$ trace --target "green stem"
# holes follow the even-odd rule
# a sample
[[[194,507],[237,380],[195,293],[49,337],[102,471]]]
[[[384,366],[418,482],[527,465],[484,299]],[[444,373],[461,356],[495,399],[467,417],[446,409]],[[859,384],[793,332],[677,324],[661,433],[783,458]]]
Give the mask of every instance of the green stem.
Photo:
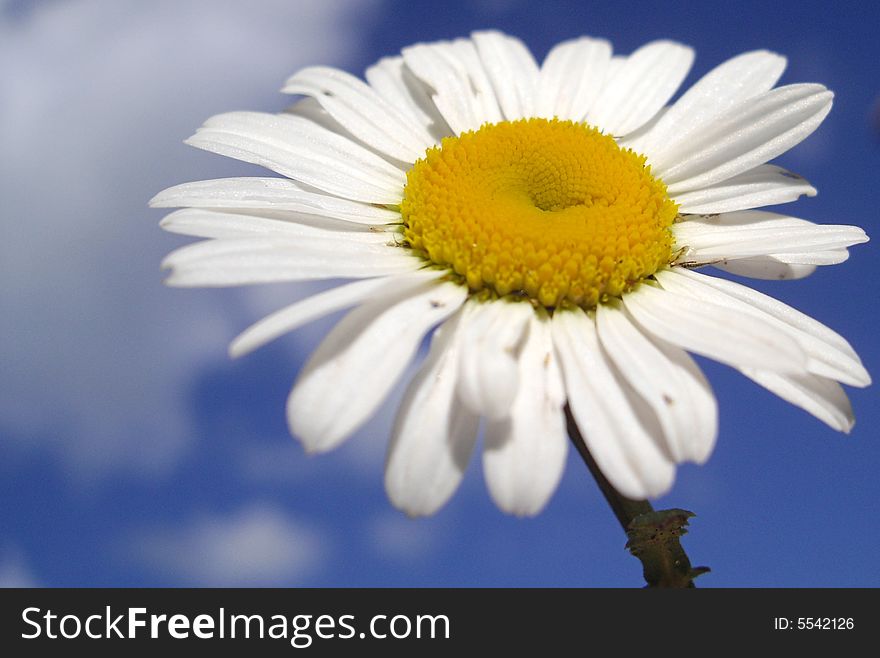
[[[627,532],[632,521],[637,517],[643,514],[654,512],[651,503],[645,500],[633,500],[622,495],[611,484],[600,470],[582,437],[569,407],[565,407],[568,433],[571,440],[615,515],[623,530]]]
[[[710,570],[706,567],[692,568],[689,559],[678,539],[687,532],[688,519],[694,515],[686,510],[674,509],[655,511],[649,501],[629,499],[617,491],[600,470],[582,437],[568,405],[565,409],[569,436],[628,538],[626,548],[643,563],[643,574],[648,587],[695,588],[693,578]]]

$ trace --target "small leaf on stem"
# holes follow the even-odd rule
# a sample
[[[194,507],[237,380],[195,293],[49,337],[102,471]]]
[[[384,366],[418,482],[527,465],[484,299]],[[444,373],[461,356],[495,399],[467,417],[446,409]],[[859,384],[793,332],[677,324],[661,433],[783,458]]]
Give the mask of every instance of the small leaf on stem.
[[[630,521],[626,532],[629,539],[626,545],[630,552],[642,562],[644,576],[648,587],[681,588],[695,587],[692,579],[711,570],[707,567],[692,567],[688,557],[680,543],[680,537],[687,533],[686,527],[689,523],[688,519],[696,515],[692,512],[680,509],[669,509],[649,512],[638,515]]]

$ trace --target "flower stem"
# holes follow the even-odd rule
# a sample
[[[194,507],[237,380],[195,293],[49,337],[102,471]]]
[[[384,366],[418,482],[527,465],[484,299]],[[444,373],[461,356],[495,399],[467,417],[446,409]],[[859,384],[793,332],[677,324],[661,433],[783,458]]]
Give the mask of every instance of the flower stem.
[[[629,499],[617,491],[600,470],[582,437],[568,405],[565,409],[569,437],[574,445],[629,539],[625,547],[643,563],[643,573],[648,587],[695,588],[693,578],[710,570],[706,567],[692,568],[689,559],[678,539],[687,532],[688,519],[695,515],[685,510],[675,509],[655,511],[649,501]]]
[[[651,503],[645,500],[634,500],[625,497],[616,490],[602,473],[588,449],[583,439],[571,413],[570,408],[566,405],[566,417],[569,436],[610,507],[624,531],[628,531],[630,523],[641,514],[650,513],[654,511]]]

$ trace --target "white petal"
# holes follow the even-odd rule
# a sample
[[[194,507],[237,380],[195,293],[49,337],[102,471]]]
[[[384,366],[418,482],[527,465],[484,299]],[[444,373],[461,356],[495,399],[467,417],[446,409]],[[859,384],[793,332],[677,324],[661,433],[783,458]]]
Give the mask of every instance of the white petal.
[[[681,244],[687,249],[675,263],[696,266],[764,255],[769,249],[778,261],[817,265],[837,264],[848,259],[846,248],[837,248],[842,244],[849,245],[867,241],[856,227],[827,225],[817,225],[810,229],[781,230],[773,227],[768,227],[748,232],[720,232],[710,236],[704,233],[689,232],[680,238]],[[760,243],[763,237],[766,241],[762,250]]]
[[[371,244],[344,239],[331,240],[314,238],[282,239],[274,237],[267,238],[209,240],[183,247],[169,254],[163,262],[162,268],[173,268],[165,283],[174,286],[227,286],[280,281],[311,280],[334,278],[367,278],[421,269],[423,262],[402,249],[381,244]]]
[[[475,130],[487,122],[494,123],[501,119],[500,111],[485,72],[474,52],[472,42],[437,42],[429,44],[419,44],[405,48],[402,52],[406,66],[416,76],[433,90],[431,97],[436,107],[455,134],[470,130]]]
[[[685,78],[693,62],[694,54],[692,48],[670,41],[655,41],[640,48],[627,57],[613,75],[608,77],[600,94],[586,118],[587,122],[598,127],[605,132],[617,136],[622,136],[635,130],[650,120],[669,100]]]
[[[253,112],[233,112],[212,117],[186,143],[196,147],[263,166],[322,190],[345,198],[372,203],[396,204],[400,202],[406,175],[401,170],[349,139],[326,129],[303,117],[290,114],[268,114]]]
[[[605,78],[605,82],[607,83],[612,80],[617,76],[618,72],[622,70],[629,56],[617,54],[619,55],[613,55],[608,65]]]
[[[563,410],[565,395],[557,358],[554,352],[549,319],[537,316],[533,311],[527,338],[519,358],[520,371],[519,388],[509,417],[503,420],[489,420],[486,425],[483,464],[488,487],[493,500],[503,511],[521,516],[533,516],[542,510],[557,487],[562,475],[568,448],[568,441]]]
[[[323,256],[338,252],[341,257],[377,254],[391,258],[403,251],[383,243],[369,242],[359,238],[368,234],[334,232],[318,229],[312,229],[313,235],[296,234],[289,237],[276,234],[268,234],[239,238],[204,240],[186,245],[171,252],[162,262],[162,268],[173,268],[210,262],[218,258],[237,258],[245,255],[277,252],[295,258],[307,258],[312,255]]]
[[[411,167],[412,163],[399,160],[392,157],[383,151],[374,147],[354,134],[328,112],[313,97],[303,97],[284,110],[285,115],[303,119],[333,134],[338,135],[359,146],[383,161],[390,164],[400,172],[405,174]],[[400,201],[395,204],[384,204],[387,205],[398,205]]]
[[[562,120],[580,121],[584,118],[596,99],[602,87],[611,58],[612,48],[607,40],[582,37],[557,44],[548,54],[541,67],[536,97],[535,116],[550,118],[557,117]]]
[[[552,321],[553,339],[563,373],[568,402],[575,420],[587,447],[604,475],[621,494],[632,499],[640,499],[662,495],[671,488],[675,473],[674,465],[647,430],[645,422],[636,412],[609,363],[605,360],[593,320],[579,309],[555,312]]]
[[[619,304],[601,304],[596,310],[596,322],[600,340],[607,354],[616,365],[619,373],[653,410],[659,420],[669,453],[675,462],[688,460],[702,463],[709,457],[717,435],[717,404],[711,389],[697,366],[684,351],[669,344],[662,348],[648,338],[633,324]]]
[[[848,433],[856,423],[850,402],[843,389],[836,381],[815,375],[785,375],[760,370],[742,369],[743,374],[788,402],[803,409],[836,430]]]
[[[535,99],[539,70],[536,61],[526,46],[519,39],[494,31],[479,31],[471,34],[484,68],[491,82],[505,119],[510,121],[533,116]]]
[[[368,84],[345,72],[329,67],[309,67],[301,70],[287,80],[282,91],[286,93],[306,95],[316,99],[327,112],[352,134],[379,151],[403,162],[412,163],[424,156],[425,151],[434,141],[424,128],[375,92]]]
[[[691,459],[699,464],[704,463],[713,451],[718,433],[718,405],[710,384],[699,366],[687,352],[654,336],[653,341],[670,362],[674,363],[693,402],[691,409],[695,434],[691,449]]]
[[[692,135],[709,125],[726,110],[739,102],[770,90],[777,82],[785,68],[786,62],[784,57],[768,51],[751,51],[737,56],[724,62],[705,75],[677,100],[650,131],[634,140],[624,140],[629,147],[640,153],[645,153],[654,167],[670,165],[688,151]]]
[[[451,130],[431,99],[427,87],[405,66],[403,56],[383,58],[367,69],[365,75],[368,82],[381,96],[408,114],[420,125],[424,127],[437,144],[443,136],[451,135]]]
[[[399,224],[402,220],[398,211],[314,192],[305,189],[294,181],[281,178],[244,177],[199,181],[178,185],[162,191],[149,202],[152,207],[177,207],[194,206],[208,208],[287,210],[333,218],[356,223],[370,225]]]
[[[805,265],[784,263],[771,256],[756,256],[758,257],[732,260],[724,260],[711,264],[716,268],[733,274],[757,279],[774,280],[790,280],[803,278],[813,273],[816,269],[816,265]]]
[[[733,106],[700,131],[694,133],[689,141],[686,155],[668,163],[651,161],[653,172],[667,184],[668,193],[674,198],[683,193],[714,185],[766,162],[787,151],[814,131],[831,109],[833,94],[820,84],[797,84],[774,89]]]
[[[801,177],[777,166],[765,164],[709,187],[682,193],[674,198],[681,213],[707,214],[714,213],[723,213],[792,202],[802,195],[815,196],[817,190]]]
[[[870,377],[853,349],[843,337],[814,319],[771,297],[734,282],[677,268],[660,272],[656,276],[664,287],[708,304],[717,304],[742,317],[751,316],[785,332],[795,340],[808,357],[807,366],[811,373],[857,386],[865,386],[870,383]],[[772,370],[771,366],[758,363],[750,366],[763,370]]]
[[[466,313],[460,330],[464,337],[460,352],[459,377],[459,395],[464,404],[477,414],[491,418],[499,418],[507,415],[519,388],[519,373],[518,358],[525,332],[534,314],[533,308],[526,302],[500,300],[491,302],[470,301],[466,306]]]
[[[801,265],[810,265],[814,266],[839,264],[845,261],[849,258],[849,252],[845,249],[837,249],[826,251],[790,252],[772,254],[773,257],[783,263]]]
[[[642,328],[648,332],[684,349],[736,367],[762,367],[770,370],[786,372],[803,372],[806,366],[806,356],[789,332],[778,327],[768,318],[760,318],[750,314],[741,314],[728,307],[691,296],[658,288],[648,284],[643,284],[623,297],[625,306]]]
[[[466,76],[451,58],[442,54],[443,50],[441,44],[419,44],[402,49],[402,53],[407,67],[416,76],[433,90],[431,97],[437,109],[455,134],[472,129],[478,124],[472,96]]]
[[[476,442],[479,418],[463,406],[455,393],[460,340],[458,324],[462,315],[460,311],[434,332],[428,356],[408,388],[397,415],[388,452],[385,471],[385,488],[392,503],[410,515],[431,515],[444,505],[459,486]]]
[[[472,127],[474,129],[487,122],[492,123],[502,121],[502,112],[491,81],[475,44],[471,39],[460,38],[453,41],[449,48],[449,55],[455,59],[462,70],[466,72],[476,114],[481,123]]]
[[[424,270],[416,272],[389,277],[361,280],[338,286],[326,291],[308,297],[273,313],[252,325],[232,341],[229,348],[231,358],[238,358],[303,325],[332,313],[373,298],[414,287],[427,279],[436,278],[442,275],[442,271],[432,270]]]
[[[839,225],[820,225],[796,218],[760,211],[742,211],[717,215],[688,217],[686,221],[675,224],[673,228],[677,247],[686,249],[681,260],[690,264],[701,264],[712,263],[717,260],[743,258],[772,254],[837,251],[856,244],[867,242],[868,238],[863,229],[855,226]]]
[[[322,342],[303,368],[288,398],[287,415],[291,432],[301,439],[308,452],[323,452],[335,447],[359,427],[374,413],[416,352],[423,337],[431,328],[454,312],[464,300],[467,291],[464,287],[450,283],[431,283],[374,300],[356,308],[340,321]]]
[[[352,240],[360,242],[379,244],[393,242],[395,238],[393,232],[379,231],[370,231],[368,227],[343,221],[321,218],[314,222],[315,216],[304,215],[303,221],[288,221],[271,216],[261,216],[257,210],[249,212],[208,210],[203,208],[187,208],[171,213],[162,219],[159,226],[170,232],[198,237],[222,239],[277,236],[281,238],[294,239],[301,237],[314,237],[329,240]],[[271,215],[276,215],[277,211],[263,211]]]
[[[632,148],[627,146],[634,141],[640,139],[642,135],[646,134],[652,130],[655,125],[659,122],[668,110],[668,106],[662,108],[646,123],[634,131],[627,134],[625,138],[618,138],[617,143],[622,148]],[[637,151],[639,154],[643,151]],[[611,59],[613,64],[614,58]]]

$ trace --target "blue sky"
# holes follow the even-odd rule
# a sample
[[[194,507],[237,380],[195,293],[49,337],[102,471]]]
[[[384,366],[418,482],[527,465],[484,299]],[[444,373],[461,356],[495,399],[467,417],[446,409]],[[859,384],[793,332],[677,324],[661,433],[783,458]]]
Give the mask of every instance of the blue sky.
[[[280,110],[290,101],[277,91],[287,76],[306,64],[330,64],[355,72],[413,42],[465,35],[473,29],[495,27],[517,35],[541,58],[555,42],[581,34],[607,37],[621,53],[656,38],[675,38],[696,48],[697,59],[685,87],[723,60],[745,50],[768,47],[790,58],[783,82],[821,82],[836,92],[834,109],[816,134],[777,161],[811,180],[820,195],[785,206],[785,212],[820,222],[858,224],[877,237],[880,136],[872,124],[880,110],[880,9],[871,2],[845,12],[817,2],[643,3],[477,1],[440,3],[342,0],[249,3],[192,1],[22,0],[0,3],[0,194],[3,198],[0,283],[0,585],[90,586],[229,585],[382,586],[640,586],[640,567],[623,549],[624,536],[574,453],[555,497],[541,515],[528,521],[505,516],[489,500],[476,459],[454,499],[433,518],[411,521],[388,504],[382,485],[384,450],[398,392],[375,418],[339,450],[308,458],[284,426],[284,401],[297,370],[335,318],[309,326],[237,362],[226,358],[226,345],[243,327],[308,291],[288,284],[233,290],[169,290],[162,285],[158,262],[182,240],[157,229],[162,212],[145,207],[150,196],[175,182],[260,173],[258,169],[189,148],[181,143],[207,116],[232,109]],[[702,362],[720,400],[721,428],[717,448],[706,466],[682,466],[672,492],[654,504],[697,512],[685,544],[694,562],[712,567],[705,586],[878,586],[876,500],[880,493],[877,388],[850,391],[858,422],[851,436],[841,436],[723,366]],[[850,260],[800,281],[753,284],[835,328],[850,340],[876,378],[880,370],[875,243],[853,248]]]

